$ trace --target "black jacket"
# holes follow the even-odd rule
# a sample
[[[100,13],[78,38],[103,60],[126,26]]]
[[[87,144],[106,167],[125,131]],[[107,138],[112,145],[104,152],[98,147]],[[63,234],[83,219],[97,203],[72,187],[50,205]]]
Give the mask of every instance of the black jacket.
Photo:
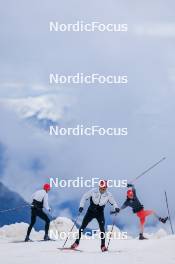
[[[121,209],[125,209],[127,207],[131,207],[133,211],[133,213],[137,213],[143,209],[144,209],[144,206],[142,205],[137,197],[135,188],[133,185],[132,190],[134,195],[133,199],[129,199],[128,197],[122,206]]]

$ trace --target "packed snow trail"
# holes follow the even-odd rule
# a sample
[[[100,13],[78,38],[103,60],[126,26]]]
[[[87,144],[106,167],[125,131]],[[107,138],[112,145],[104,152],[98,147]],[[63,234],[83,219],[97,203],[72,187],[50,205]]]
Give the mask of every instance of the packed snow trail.
[[[46,242],[12,243],[8,240],[0,239],[0,255],[1,263],[6,264],[27,264],[40,263],[45,264],[52,263],[67,264],[74,263],[78,264],[87,263],[95,264],[99,263],[103,264],[115,262],[122,264],[130,263],[135,264],[157,264],[155,263],[164,264],[175,264],[175,252],[174,248],[175,242],[175,236],[168,236],[168,237],[157,239],[152,239],[145,241],[141,241],[134,239],[122,241],[123,240],[116,241],[112,241],[110,249],[110,252],[102,253],[100,249],[100,244],[98,240],[89,241],[87,240],[83,240],[78,248],[84,252],[73,251],[63,252],[57,249],[62,246],[62,241],[52,242]]]
[[[24,239],[28,225],[24,223],[19,223],[17,224],[11,225],[0,228],[0,259],[2,264],[28,264],[39,263],[46,264],[50,263],[55,264],[96,264],[98,263],[103,264],[116,262],[122,264],[130,263],[133,264],[175,264],[175,235],[167,235],[166,231],[162,229],[151,235],[147,234],[145,235],[151,239],[144,241],[139,241],[138,239],[134,239],[130,237],[126,240],[112,240],[109,248],[109,252],[102,253],[100,249],[100,239],[82,239],[82,240],[78,248],[81,251],[73,251],[67,250],[64,251],[57,249],[63,247],[64,240],[52,241],[45,242],[37,241],[43,239],[44,231],[37,232],[32,230],[31,238],[35,242],[20,242]],[[59,217],[54,225],[58,231],[64,231],[69,230],[73,222],[67,218]],[[68,240],[66,247],[69,247],[73,241]]]

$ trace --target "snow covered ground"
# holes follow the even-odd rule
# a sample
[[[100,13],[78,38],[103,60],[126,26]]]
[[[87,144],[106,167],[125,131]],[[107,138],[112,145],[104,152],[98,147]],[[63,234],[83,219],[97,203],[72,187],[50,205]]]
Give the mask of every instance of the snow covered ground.
[[[21,242],[24,238],[26,231],[28,225],[23,223],[7,226],[0,228],[0,261],[4,264],[27,264],[40,263],[44,264],[53,263],[66,264],[73,263],[71,264],[101,263],[99,264],[116,262],[122,264],[130,263],[135,264],[157,264],[155,263],[164,264],[175,264],[175,236],[167,235],[164,230],[159,230],[156,234],[148,235],[150,239],[146,241],[139,241],[138,239],[130,238],[127,240],[112,240],[110,247],[110,251],[105,253],[101,253],[100,248],[100,242],[98,239],[92,240],[82,240],[79,248],[83,252],[69,251],[61,251],[57,248],[62,247],[63,243],[62,240],[46,242],[42,241],[38,242],[43,236],[43,231],[38,232],[32,231],[31,237],[35,242],[27,243]],[[54,227],[59,231],[68,230],[72,224],[71,220],[64,218],[57,218],[56,222],[52,224],[53,229]],[[67,246],[69,246],[72,241],[68,241]]]

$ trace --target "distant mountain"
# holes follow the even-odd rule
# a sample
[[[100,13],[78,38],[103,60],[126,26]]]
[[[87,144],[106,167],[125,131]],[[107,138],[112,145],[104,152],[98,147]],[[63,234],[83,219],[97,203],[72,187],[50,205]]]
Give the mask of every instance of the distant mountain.
[[[71,106],[72,102],[71,99],[61,95],[59,97],[55,97],[55,95],[50,94],[52,95],[44,95],[29,97],[21,98],[6,98],[0,99],[0,104],[5,108],[14,111],[14,113],[16,113],[19,118],[25,121],[35,127],[41,129],[49,131],[48,130],[49,126],[63,125],[67,116],[69,116]]]
[[[68,113],[71,106],[71,101],[70,99],[63,96],[55,97],[55,95],[42,95],[38,96],[29,97],[21,98],[6,98],[0,99],[0,101],[1,105],[8,109],[10,109],[17,113],[20,118],[24,119],[28,119],[32,118],[40,120],[49,120],[54,123],[56,123],[63,119],[64,115]]]
[[[30,222],[30,206],[23,207],[21,206],[29,205],[19,194],[9,189],[3,184],[0,181],[0,226],[11,224],[19,222],[23,222],[28,223]],[[35,229],[39,230],[44,229],[44,226],[42,221],[41,220],[37,222],[35,226]],[[10,209],[14,209],[12,208],[17,208],[19,209],[9,211],[1,212],[1,211]]]
[[[26,117],[26,121],[37,127],[39,127],[41,129],[48,130],[49,126],[54,126],[58,125],[58,122],[55,122],[50,119],[46,118],[37,118],[39,117],[39,113],[40,112],[34,114],[34,115],[27,118]]]

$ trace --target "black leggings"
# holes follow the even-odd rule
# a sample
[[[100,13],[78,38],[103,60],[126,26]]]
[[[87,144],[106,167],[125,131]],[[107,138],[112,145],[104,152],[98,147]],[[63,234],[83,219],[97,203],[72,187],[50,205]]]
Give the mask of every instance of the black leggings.
[[[37,216],[38,217],[45,221],[45,235],[48,235],[49,226],[50,224],[50,220],[47,215],[48,214],[44,213],[42,209],[38,209],[34,207],[31,210],[31,222],[28,228],[27,235],[28,236],[29,236],[34,225],[36,221]]]
[[[81,234],[87,226],[91,220],[95,218],[98,222],[101,233],[101,246],[104,246],[105,244],[105,225],[104,212],[102,211],[98,212],[94,212],[90,210],[88,210],[84,218],[81,226],[79,230],[79,236],[77,240],[76,241],[76,242],[78,245],[81,238]]]

